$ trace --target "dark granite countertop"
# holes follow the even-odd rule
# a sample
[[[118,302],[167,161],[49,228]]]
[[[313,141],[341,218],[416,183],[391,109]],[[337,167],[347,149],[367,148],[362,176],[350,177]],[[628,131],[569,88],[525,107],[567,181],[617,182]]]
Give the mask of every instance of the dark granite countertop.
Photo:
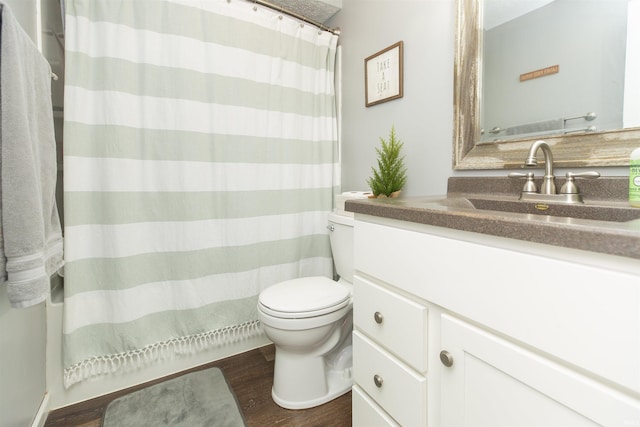
[[[605,177],[594,180],[582,180],[578,182],[585,201],[581,206],[548,204],[543,211],[536,209],[535,203],[517,201],[523,181],[499,177],[449,178],[447,195],[426,197],[412,197],[392,199],[368,199],[346,200],[345,209],[350,212],[459,230],[608,254],[640,259],[640,208],[631,208],[626,200],[628,182],[626,177]],[[563,179],[556,179],[558,189],[563,184]]]

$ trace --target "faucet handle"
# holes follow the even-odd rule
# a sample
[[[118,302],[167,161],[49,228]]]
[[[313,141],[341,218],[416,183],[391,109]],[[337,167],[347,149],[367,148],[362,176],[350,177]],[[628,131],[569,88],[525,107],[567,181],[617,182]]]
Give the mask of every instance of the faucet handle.
[[[566,181],[560,190],[560,194],[579,194],[579,190],[575,182],[575,178],[579,178],[594,179],[600,177],[600,173],[592,171],[578,173],[570,172],[566,172]]]
[[[600,177],[600,173],[595,171],[588,171],[586,172],[582,172],[578,173],[572,172],[568,172],[566,173],[566,177],[567,179],[574,178],[589,178],[594,179]]]
[[[523,193],[537,193],[537,187],[534,181],[534,173],[532,172],[523,173],[519,172],[512,172],[508,174],[508,178],[526,178],[526,181],[522,190]]]

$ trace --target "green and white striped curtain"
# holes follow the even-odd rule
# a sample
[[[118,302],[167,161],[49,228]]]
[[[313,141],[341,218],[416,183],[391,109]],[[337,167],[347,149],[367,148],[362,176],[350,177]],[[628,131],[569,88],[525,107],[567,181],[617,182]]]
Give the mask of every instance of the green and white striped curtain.
[[[338,138],[334,76],[337,36],[242,0],[67,0],[64,149],[65,261],[64,375],[66,387],[86,378],[230,342],[262,332],[256,314],[257,296],[262,289],[283,280],[312,275],[332,276],[332,262],[325,218],[338,188]]]

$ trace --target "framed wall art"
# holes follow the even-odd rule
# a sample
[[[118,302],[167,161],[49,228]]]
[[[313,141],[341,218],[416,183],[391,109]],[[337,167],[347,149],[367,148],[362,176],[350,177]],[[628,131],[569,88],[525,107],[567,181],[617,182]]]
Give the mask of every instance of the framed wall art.
[[[364,60],[365,68],[365,103],[367,107],[402,97],[403,95],[403,41],[400,41],[368,57]]]

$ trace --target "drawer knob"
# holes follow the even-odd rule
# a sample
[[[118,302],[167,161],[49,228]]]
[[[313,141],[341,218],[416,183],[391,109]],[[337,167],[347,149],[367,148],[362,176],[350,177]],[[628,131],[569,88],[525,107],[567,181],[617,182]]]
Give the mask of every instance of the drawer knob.
[[[453,358],[450,353],[445,350],[444,350],[440,352],[440,359],[443,364],[447,367],[451,367],[452,366],[454,361]]]
[[[375,312],[374,315],[374,319],[377,324],[382,324],[384,318],[381,312]]]
[[[382,377],[376,374],[373,378],[374,382],[374,384],[377,386],[375,387],[381,388],[383,384],[383,380]]]

